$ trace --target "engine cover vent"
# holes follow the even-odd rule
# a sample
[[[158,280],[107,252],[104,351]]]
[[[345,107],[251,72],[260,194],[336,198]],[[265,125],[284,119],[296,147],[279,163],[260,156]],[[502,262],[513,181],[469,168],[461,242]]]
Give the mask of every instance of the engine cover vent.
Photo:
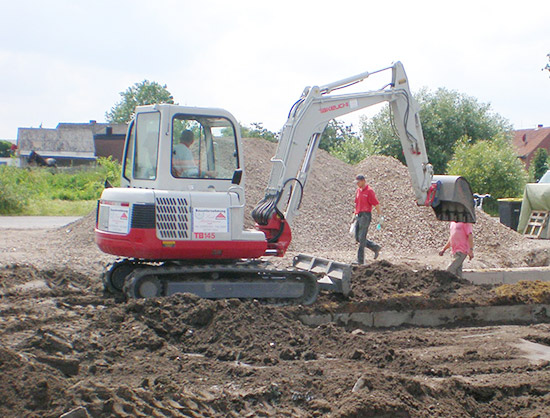
[[[191,219],[190,218],[191,209],[186,198],[178,197],[155,197],[156,207],[156,223],[157,235],[159,239],[182,240],[188,240],[190,236],[189,232]]]

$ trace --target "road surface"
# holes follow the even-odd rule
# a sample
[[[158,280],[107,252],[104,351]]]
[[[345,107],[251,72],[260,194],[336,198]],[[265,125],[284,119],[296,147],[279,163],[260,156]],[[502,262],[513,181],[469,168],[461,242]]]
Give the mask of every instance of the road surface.
[[[68,216],[0,216],[0,229],[52,229],[64,226],[81,218],[82,217]]]

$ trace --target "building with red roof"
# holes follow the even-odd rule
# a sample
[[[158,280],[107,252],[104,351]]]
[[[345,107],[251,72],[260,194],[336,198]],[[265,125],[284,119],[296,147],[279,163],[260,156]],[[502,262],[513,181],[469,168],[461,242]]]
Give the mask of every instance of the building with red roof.
[[[542,148],[546,149],[550,153],[550,127],[543,127],[543,125],[538,125],[538,127],[534,129],[526,129],[516,130],[514,133],[513,144],[518,156],[525,164],[528,170],[531,161],[534,156],[537,149]]]

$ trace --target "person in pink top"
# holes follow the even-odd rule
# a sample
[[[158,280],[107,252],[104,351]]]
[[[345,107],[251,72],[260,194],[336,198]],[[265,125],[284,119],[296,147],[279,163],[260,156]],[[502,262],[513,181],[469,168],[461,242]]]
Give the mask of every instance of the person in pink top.
[[[447,249],[451,248],[453,259],[452,263],[448,266],[447,270],[462,279],[462,264],[468,255],[470,261],[473,257],[473,246],[474,248],[473,237],[472,224],[459,222],[450,222],[450,236],[448,241],[439,254],[442,257]]]

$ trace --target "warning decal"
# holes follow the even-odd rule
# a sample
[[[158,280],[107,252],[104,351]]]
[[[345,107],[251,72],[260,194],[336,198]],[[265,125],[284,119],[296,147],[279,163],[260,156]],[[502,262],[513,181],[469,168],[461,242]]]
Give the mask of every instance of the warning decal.
[[[228,215],[228,208],[193,208],[193,232],[200,233],[225,233],[229,232]]]
[[[122,233],[128,233],[129,221],[129,206],[110,206],[109,215],[108,228],[109,232]]]

